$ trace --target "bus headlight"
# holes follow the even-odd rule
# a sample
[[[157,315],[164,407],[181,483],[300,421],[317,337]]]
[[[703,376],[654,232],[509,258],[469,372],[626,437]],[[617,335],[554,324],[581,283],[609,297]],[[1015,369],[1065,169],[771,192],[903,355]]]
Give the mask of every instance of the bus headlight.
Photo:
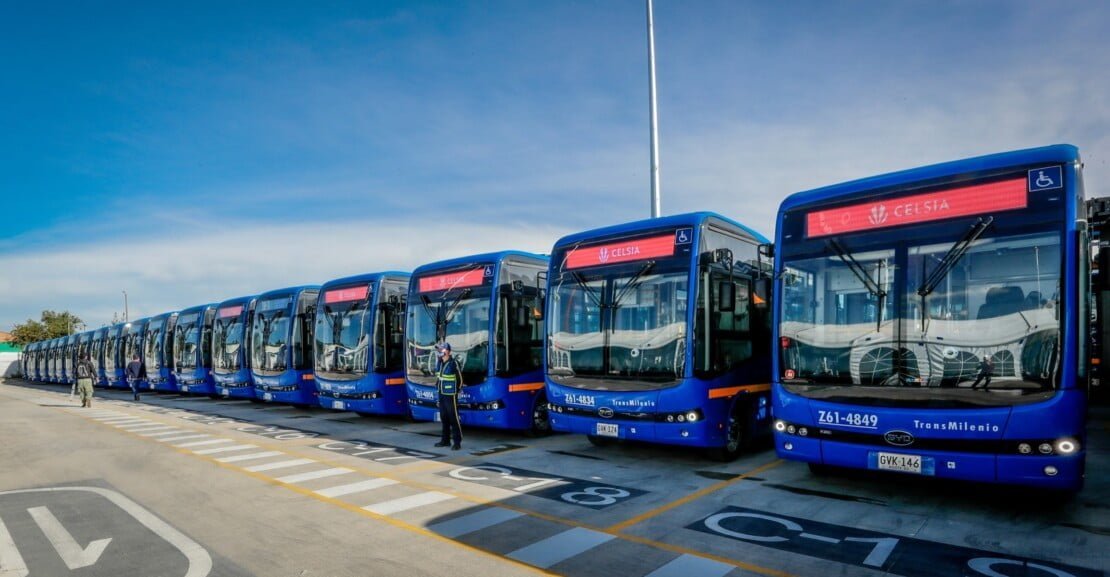
[[[677,421],[681,423],[681,422],[685,422],[686,419],[684,415],[683,414],[679,414],[676,418]]]
[[[675,419],[674,415],[667,415],[666,418],[666,422],[671,423],[673,423]]]
[[[797,428],[793,425],[787,425],[786,429],[787,433],[791,434],[795,434]]]
[[[688,422],[696,422],[699,418],[699,417],[698,413],[694,411],[691,411],[686,414],[686,418]]]
[[[797,431],[798,435],[804,437],[808,435],[808,429],[805,427],[799,427]]]
[[[786,430],[786,423],[783,421],[779,420],[774,423],[775,430],[782,432]]]
[[[1038,451],[1042,454],[1048,454],[1052,453],[1053,449],[1052,445],[1049,443],[1041,443],[1038,447]]]
[[[1026,443],[1020,443],[1018,446],[1019,453],[1028,455],[1032,452],[1032,448],[1030,444]]]
[[[1069,455],[1075,453],[1079,447],[1078,442],[1073,439],[1067,438],[1057,440],[1055,448],[1057,452],[1062,455]]]

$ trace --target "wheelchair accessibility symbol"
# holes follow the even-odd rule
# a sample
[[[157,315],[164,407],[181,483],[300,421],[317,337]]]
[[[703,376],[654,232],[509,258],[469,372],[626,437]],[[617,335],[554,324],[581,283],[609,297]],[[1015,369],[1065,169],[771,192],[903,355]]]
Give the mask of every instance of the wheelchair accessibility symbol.
[[[681,245],[689,244],[692,242],[693,232],[693,228],[681,228],[676,231],[675,238],[675,245]]]
[[[1028,188],[1029,192],[1049,190],[1062,188],[1063,184],[1062,179],[1062,170],[1060,166],[1052,166],[1048,167],[1035,169],[1028,171]]]

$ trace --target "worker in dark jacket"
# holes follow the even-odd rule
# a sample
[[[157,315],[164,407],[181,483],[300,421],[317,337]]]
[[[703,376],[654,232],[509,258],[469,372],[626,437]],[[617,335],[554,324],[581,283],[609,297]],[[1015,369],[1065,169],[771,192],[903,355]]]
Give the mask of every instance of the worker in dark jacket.
[[[462,437],[458,413],[458,396],[459,388],[463,385],[461,371],[457,361],[451,354],[451,347],[449,343],[443,342],[436,346],[438,357],[436,370],[438,394],[438,404],[442,428],[441,441],[434,446],[443,447],[450,445],[452,450],[460,450]]]
[[[93,396],[94,378],[96,374],[95,368],[92,364],[88,352],[82,355],[75,368],[76,376],[76,388],[81,397],[82,407],[91,407],[91,403]]]
[[[146,378],[145,367],[136,353],[132,358],[126,369],[126,375],[135,401],[140,401],[140,391],[139,386],[141,381]]]

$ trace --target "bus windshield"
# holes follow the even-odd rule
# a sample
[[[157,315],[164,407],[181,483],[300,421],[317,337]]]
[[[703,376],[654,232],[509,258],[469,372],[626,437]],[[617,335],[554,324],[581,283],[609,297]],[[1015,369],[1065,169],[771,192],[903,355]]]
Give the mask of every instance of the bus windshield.
[[[911,235],[889,232],[887,247],[851,253],[850,242],[826,241],[824,255],[783,259],[780,340],[784,383],[803,386],[814,398],[845,398],[884,405],[897,401],[960,405],[1004,404],[1053,390],[1059,373],[1061,246],[1060,232],[993,234],[990,219],[973,219],[966,235],[954,238],[918,231]]]
[[[103,350],[103,367],[106,373],[113,373],[117,368],[117,362],[119,334],[117,330],[109,331],[104,341]]]
[[[245,331],[240,307],[236,307],[231,314],[225,315],[222,309],[215,319],[213,325],[213,369],[219,373],[229,373],[240,369],[242,364],[240,353]]]
[[[196,368],[198,363],[198,351],[201,334],[201,313],[196,313],[180,315],[175,328],[174,350],[175,364],[178,368],[187,369]]]
[[[289,366],[287,361],[292,320],[292,298],[288,295],[261,300],[257,305],[251,328],[251,340],[252,344],[251,359],[252,369],[264,374],[276,374],[286,370]]]
[[[371,306],[372,296],[365,286],[359,288],[359,298],[342,302],[326,302],[328,295],[338,294],[343,291],[325,291],[325,301],[317,312],[314,344],[315,370],[326,378],[341,380],[353,380],[366,375],[369,369],[370,352],[370,324],[373,318]]]
[[[670,261],[647,261],[636,264],[597,268],[585,271],[564,271],[551,282],[551,311],[547,321],[549,339],[548,374],[560,384],[616,390],[652,390],[672,385],[685,373],[689,265],[683,258]]]
[[[441,340],[451,344],[453,355],[459,360],[465,384],[472,385],[484,382],[488,374],[491,302],[491,290],[488,286],[476,287],[418,294],[414,302],[410,302],[408,331],[406,336],[408,353],[407,373],[410,380],[423,385],[434,385],[436,381],[434,373],[436,361],[434,345]]]
[[[148,373],[162,368],[161,339],[160,340],[161,332],[165,322],[164,320],[154,320],[148,325],[144,342],[143,351],[144,362]]]

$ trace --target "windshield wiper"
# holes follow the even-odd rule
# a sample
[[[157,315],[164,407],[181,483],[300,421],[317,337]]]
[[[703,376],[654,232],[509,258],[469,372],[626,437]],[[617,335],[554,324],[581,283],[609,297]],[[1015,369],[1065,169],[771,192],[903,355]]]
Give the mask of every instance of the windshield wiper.
[[[993,217],[988,217],[984,220],[981,216],[957,242],[952,245],[947,253],[942,257],[930,276],[919,286],[916,292],[921,298],[922,330],[924,335],[927,331],[927,321],[926,299],[947,276],[951,270],[967,252],[971,246],[993,222]],[[923,270],[926,264],[923,258],[922,264]]]
[[[618,307],[623,299],[638,285],[638,281],[656,265],[656,261],[652,260],[645,263],[640,268],[617,293],[610,305],[610,307],[614,309]]]
[[[880,330],[883,317],[887,292],[873,279],[867,273],[863,267],[839,241],[832,239],[827,243],[836,253],[838,257],[853,273],[871,295],[878,298],[878,306],[876,326],[876,332]],[[876,267],[877,272],[880,278],[884,261],[878,260]]]

